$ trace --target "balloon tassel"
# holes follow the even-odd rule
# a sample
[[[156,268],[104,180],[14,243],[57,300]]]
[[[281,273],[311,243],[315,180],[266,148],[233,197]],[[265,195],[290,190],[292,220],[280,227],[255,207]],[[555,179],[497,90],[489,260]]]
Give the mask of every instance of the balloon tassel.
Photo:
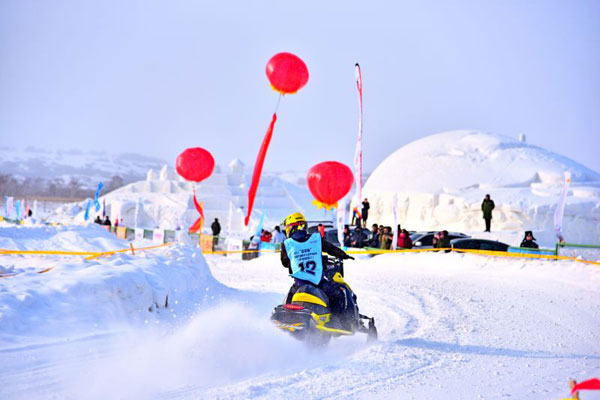
[[[338,207],[338,203],[328,204],[321,202],[315,199],[315,200],[312,201],[312,204],[316,206],[319,209],[324,208],[324,210],[330,210]]]
[[[248,226],[249,221],[262,171],[263,166],[266,154],[271,140],[275,122],[276,122],[277,117],[275,112],[265,135],[258,154],[254,168],[251,184],[248,195],[248,207],[247,214],[244,221],[246,226]]]

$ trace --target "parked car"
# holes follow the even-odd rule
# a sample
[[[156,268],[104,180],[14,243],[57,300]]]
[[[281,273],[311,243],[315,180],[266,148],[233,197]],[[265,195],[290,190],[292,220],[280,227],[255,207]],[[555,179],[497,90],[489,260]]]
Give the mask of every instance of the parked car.
[[[413,247],[422,249],[427,248],[433,248],[433,236],[439,231],[428,231],[426,232],[416,232],[411,234],[410,237],[413,243]],[[455,232],[449,232],[448,237],[450,240],[462,238],[469,238],[471,237],[463,233]]]
[[[484,239],[468,238],[463,238],[461,239],[457,239],[451,240],[451,246],[453,250],[466,249],[482,250],[507,252],[509,245],[498,241],[488,240]]]
[[[337,233],[337,229],[327,229],[326,227],[325,234],[325,239],[331,243],[337,246],[341,246],[338,240]],[[364,241],[371,240],[371,234],[370,230],[366,228],[362,228],[363,238]],[[351,226],[351,235],[353,232],[353,230]]]

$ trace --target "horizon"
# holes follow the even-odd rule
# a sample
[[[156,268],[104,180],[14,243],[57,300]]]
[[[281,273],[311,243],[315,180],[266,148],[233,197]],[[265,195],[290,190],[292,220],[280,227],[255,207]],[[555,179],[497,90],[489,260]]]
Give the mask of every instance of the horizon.
[[[358,98],[354,77],[354,62],[362,64],[364,97],[364,170],[372,172],[382,160],[404,145],[433,134],[459,129],[471,129],[516,138],[523,132],[530,143],[569,158],[595,171],[600,171],[597,149],[600,145],[600,56],[596,49],[600,35],[600,3],[592,1],[527,3],[514,1],[481,3],[465,1],[450,4],[432,1],[417,4],[364,5],[337,2],[324,5],[307,3],[300,9],[292,5],[263,2],[254,4],[232,2],[205,5],[189,2],[167,5],[152,0],[141,5],[110,2],[100,4],[65,1],[55,4],[11,2],[0,4],[0,88],[0,145],[21,148],[33,146],[43,149],[97,151],[109,154],[135,153],[159,158],[174,166],[176,156],[187,147],[205,147],[221,166],[238,157],[251,169],[278,97],[270,88],[264,70],[267,60],[278,51],[291,51],[306,61],[311,79],[298,94],[282,98],[272,142],[265,163],[265,171],[305,171],[318,162],[334,159],[351,166],[358,126]]]

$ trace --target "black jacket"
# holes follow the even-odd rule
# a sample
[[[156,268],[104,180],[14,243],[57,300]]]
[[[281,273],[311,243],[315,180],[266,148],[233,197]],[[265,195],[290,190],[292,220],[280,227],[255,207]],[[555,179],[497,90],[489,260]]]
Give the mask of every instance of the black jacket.
[[[322,251],[334,257],[344,259],[349,259],[350,257],[342,250],[321,237]],[[292,274],[290,260],[287,254],[287,251],[285,247],[285,243],[282,242],[280,256],[281,254],[281,262],[284,268],[288,268],[289,274]],[[292,239],[293,239],[299,242],[304,242],[308,240],[310,236],[306,231],[302,230],[297,232],[292,235]]]
[[[539,248],[539,245],[535,242],[532,240],[523,240],[521,243],[520,247],[531,248]]]
[[[361,211],[363,221],[368,219],[368,212],[370,208],[370,205],[368,201],[367,202],[363,201],[362,204],[362,209]]]
[[[211,225],[211,229],[214,236],[218,236],[220,234],[221,228],[220,223],[216,221],[214,221]]]

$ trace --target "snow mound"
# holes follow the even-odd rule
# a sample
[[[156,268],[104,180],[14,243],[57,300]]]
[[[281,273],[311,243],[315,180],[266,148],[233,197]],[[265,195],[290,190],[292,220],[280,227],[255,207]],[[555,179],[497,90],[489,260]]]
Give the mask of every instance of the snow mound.
[[[570,171],[572,179],[565,214],[564,231],[569,241],[600,242],[600,174],[568,158],[522,141],[499,135],[473,131],[462,130],[435,134],[403,146],[388,157],[376,168],[367,181],[363,190],[363,196],[369,198],[371,205],[370,221],[388,223],[392,222],[392,198],[397,196],[400,223],[410,229],[443,229],[469,231],[484,230],[480,207],[483,197],[489,193],[496,204],[493,216],[492,229],[518,231],[527,229],[542,231],[553,229],[553,214],[562,185],[564,172]]]
[[[118,329],[127,325],[139,325],[158,323],[162,320],[184,319],[198,311],[199,305],[215,301],[228,290],[214,279],[206,262],[199,249],[182,245],[175,245],[169,247],[131,254],[121,254],[89,260],[81,257],[2,256],[3,273],[15,274],[2,280],[0,290],[0,345],[15,335],[19,335],[47,337],[64,335],[67,329],[69,337],[74,337]],[[89,227],[34,227],[0,228],[0,247],[11,249],[36,250],[103,251],[126,248],[126,243],[92,223]],[[51,269],[45,273],[37,273],[43,269]]]

